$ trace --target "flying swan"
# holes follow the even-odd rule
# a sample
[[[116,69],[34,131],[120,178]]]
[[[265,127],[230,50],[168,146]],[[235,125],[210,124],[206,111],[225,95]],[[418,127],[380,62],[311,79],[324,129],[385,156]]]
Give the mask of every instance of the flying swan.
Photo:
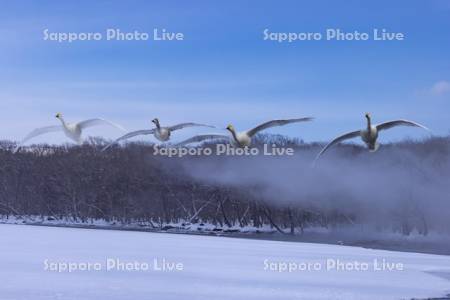
[[[351,132],[347,133],[336,138],[326,145],[320,152],[316,157],[315,162],[323,154],[332,146],[341,142],[345,140],[351,139],[356,137],[360,137],[367,146],[370,152],[375,152],[379,147],[377,140],[379,131],[386,130],[398,126],[406,126],[419,127],[428,131],[428,128],[418,123],[412,121],[400,119],[386,122],[376,125],[372,125],[371,119],[371,115],[366,112],[365,116],[367,120],[367,127],[364,129]]]
[[[104,151],[120,141],[134,137],[140,135],[148,135],[153,134],[156,139],[162,142],[169,141],[172,131],[179,130],[188,127],[200,126],[214,128],[214,126],[207,125],[203,124],[193,123],[183,123],[168,127],[161,127],[158,117],[152,120],[156,127],[152,129],[146,130],[141,130],[130,132],[120,137],[102,149]]]
[[[82,133],[84,129],[95,126],[100,125],[109,125],[117,128],[123,131],[127,131],[121,126],[106,120],[98,118],[90,119],[76,123],[67,123],[63,118],[62,113],[57,113],[55,117],[61,121],[62,125],[50,126],[35,129],[26,136],[17,146],[13,152],[17,152],[22,145],[29,140],[37,136],[47,133],[54,132],[63,131],[67,137],[79,144],[83,143],[82,142]]]
[[[231,142],[232,145],[236,147],[247,147],[251,145],[252,141],[252,137],[256,134],[261,131],[269,128],[278,126],[282,126],[293,123],[311,121],[314,119],[311,117],[305,117],[303,118],[292,119],[276,120],[272,120],[259,125],[251,130],[240,132],[236,132],[233,125],[229,124],[226,128],[231,134],[231,139],[228,135],[215,134],[197,135],[175,145],[178,146],[183,146],[192,143],[201,142],[206,140],[219,139],[225,139]]]

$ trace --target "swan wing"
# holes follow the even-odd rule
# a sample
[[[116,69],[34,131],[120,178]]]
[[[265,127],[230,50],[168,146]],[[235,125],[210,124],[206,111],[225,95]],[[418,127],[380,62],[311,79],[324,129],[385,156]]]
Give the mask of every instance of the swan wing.
[[[303,118],[291,119],[275,120],[269,121],[259,125],[251,130],[247,131],[247,134],[251,137],[255,135],[257,133],[268,128],[274,127],[277,126],[282,126],[293,123],[309,121],[311,121],[315,118],[309,117],[305,117]]]
[[[130,132],[118,138],[114,141],[102,149],[102,151],[104,151],[111,147],[113,145],[123,140],[124,140],[140,135],[147,135],[152,134],[156,131],[153,129],[149,130],[140,130],[132,132]]]
[[[199,135],[192,137],[174,145],[174,146],[178,146],[178,147],[193,143],[202,142],[202,141],[218,139],[224,139],[229,140],[229,137],[225,135],[219,134],[207,134],[203,135]]]
[[[317,156],[315,160],[315,161],[332,146],[341,142],[345,140],[352,139],[352,138],[360,136],[361,132],[362,131],[358,130],[356,131],[350,132],[342,135],[336,138],[326,145],[320,152]]]
[[[47,133],[60,131],[64,128],[60,125],[55,125],[57,126],[50,126],[39,128],[36,129],[29,133],[16,147],[13,152],[17,152],[20,147],[26,142],[31,139],[37,136]]]
[[[197,126],[206,127],[215,128],[214,126],[206,125],[207,124],[190,123],[183,123],[179,124],[169,127],[169,130],[173,131],[176,130],[182,129],[188,127],[192,127]]]
[[[94,118],[96,119],[90,119],[83,121],[82,121],[77,124],[83,131],[83,129],[99,125],[109,125],[119,129],[119,130],[126,131],[123,127],[119,125],[104,119],[98,118]]]
[[[393,127],[400,126],[408,126],[419,127],[428,131],[430,131],[428,128],[418,123],[412,121],[400,119],[398,120],[390,121],[386,122],[376,125],[377,130],[382,131],[380,130],[385,130],[389,129]]]

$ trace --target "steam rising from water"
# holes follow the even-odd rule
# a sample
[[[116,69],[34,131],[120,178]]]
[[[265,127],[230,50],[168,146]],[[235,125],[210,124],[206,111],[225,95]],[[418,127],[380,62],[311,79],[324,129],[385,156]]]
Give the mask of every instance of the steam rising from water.
[[[320,149],[316,146],[303,146],[296,149],[294,156],[273,157],[261,156],[233,157],[204,157],[195,161],[185,162],[185,168],[190,175],[201,181],[249,190],[257,198],[275,205],[311,208],[322,211],[336,211],[355,216],[358,222],[375,224],[379,226],[388,226],[397,222],[408,222],[412,224],[424,224],[431,229],[450,233],[450,139],[433,138],[424,142],[407,142],[382,146],[379,151],[372,153],[358,146],[339,146],[325,154],[314,168],[311,163]]]

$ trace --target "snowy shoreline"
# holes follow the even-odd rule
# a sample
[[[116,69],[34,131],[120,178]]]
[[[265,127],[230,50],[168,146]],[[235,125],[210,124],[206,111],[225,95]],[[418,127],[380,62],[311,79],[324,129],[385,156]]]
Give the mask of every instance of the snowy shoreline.
[[[26,226],[0,225],[1,246],[0,293],[5,299],[23,300],[32,298],[37,299],[138,299],[149,298],[173,300],[184,299],[310,299],[322,300],[337,299],[444,299],[449,292],[450,260],[448,256],[378,250],[336,245],[255,240],[251,239],[230,239],[182,234],[150,233],[115,230],[83,230],[76,228],[41,226]],[[384,265],[401,264],[400,270],[351,269],[355,264],[370,265],[374,260]],[[127,270],[122,267],[123,263],[141,266],[150,265],[150,269]],[[343,269],[328,268],[329,261],[344,265]],[[322,266],[309,270],[299,269],[304,265]],[[93,269],[83,270],[83,264],[93,264]],[[167,269],[174,264],[182,266],[175,271]],[[299,266],[292,272],[281,266]],[[113,262],[114,266],[108,268],[107,262]],[[72,271],[66,269],[70,263]]]
[[[334,229],[314,228],[308,228],[301,234],[282,234],[268,225],[259,228],[249,227],[222,227],[211,224],[183,222],[157,225],[146,222],[136,222],[129,224],[124,224],[118,221],[90,220],[85,222],[69,220],[57,220],[51,217],[28,216],[24,217],[0,216],[0,224],[26,225],[88,229],[94,229],[147,232],[212,236],[261,240],[341,245],[393,251],[423,253],[442,255],[450,255],[450,236],[432,233],[426,236],[412,233],[409,237],[398,234],[382,232],[376,233],[353,228],[338,228]]]

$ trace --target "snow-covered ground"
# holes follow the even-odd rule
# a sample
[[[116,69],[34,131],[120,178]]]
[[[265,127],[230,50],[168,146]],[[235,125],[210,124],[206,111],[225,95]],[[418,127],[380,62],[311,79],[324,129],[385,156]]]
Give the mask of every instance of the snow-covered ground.
[[[259,299],[402,299],[436,297],[450,293],[450,256],[383,251],[344,246],[242,239],[174,234],[63,228],[0,224],[0,299],[96,299]],[[306,270],[279,271],[285,264]],[[374,259],[381,268],[384,261],[384,270],[374,270]],[[80,270],[90,263],[91,271]],[[337,270],[333,263],[346,265]],[[79,270],[64,270],[68,265]],[[128,266],[117,264],[116,259],[121,263],[130,262]],[[178,269],[167,270],[177,264]],[[348,270],[359,266],[360,270]],[[387,265],[394,269],[386,271]],[[160,270],[164,265],[166,270]]]

